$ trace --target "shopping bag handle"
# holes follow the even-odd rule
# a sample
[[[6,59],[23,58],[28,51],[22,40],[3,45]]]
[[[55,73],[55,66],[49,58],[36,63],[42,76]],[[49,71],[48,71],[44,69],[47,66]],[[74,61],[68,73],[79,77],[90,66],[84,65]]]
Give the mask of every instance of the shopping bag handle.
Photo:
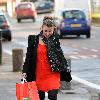
[[[21,78],[21,83],[23,84],[27,82],[25,78]]]

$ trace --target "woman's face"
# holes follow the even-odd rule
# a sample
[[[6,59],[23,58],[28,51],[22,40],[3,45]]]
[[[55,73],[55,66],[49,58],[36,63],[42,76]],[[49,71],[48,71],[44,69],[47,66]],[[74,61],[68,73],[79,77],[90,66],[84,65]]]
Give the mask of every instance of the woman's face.
[[[43,34],[46,38],[50,37],[53,33],[54,31],[54,27],[48,27],[45,25],[42,26]]]

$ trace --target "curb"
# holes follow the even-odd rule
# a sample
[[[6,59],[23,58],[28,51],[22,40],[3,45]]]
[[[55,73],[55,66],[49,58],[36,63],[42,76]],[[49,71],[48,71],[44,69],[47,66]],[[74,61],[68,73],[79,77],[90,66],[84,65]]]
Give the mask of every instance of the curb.
[[[87,92],[90,96],[90,100],[100,100],[99,93],[100,95],[100,91],[97,90],[89,87],[83,84],[79,83],[75,81],[73,81],[72,85],[75,87],[79,87],[86,90]]]

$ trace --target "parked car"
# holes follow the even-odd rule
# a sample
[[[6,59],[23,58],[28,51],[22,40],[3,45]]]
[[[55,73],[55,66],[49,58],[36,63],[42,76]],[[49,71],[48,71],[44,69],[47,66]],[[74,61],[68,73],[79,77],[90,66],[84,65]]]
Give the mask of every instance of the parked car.
[[[16,9],[15,9],[18,23],[21,22],[22,19],[32,19],[34,23],[35,19],[36,21],[37,14],[34,4],[31,2],[23,2],[19,3],[16,7]]]
[[[86,35],[87,38],[90,38],[91,34],[90,29],[90,23],[87,22],[89,21],[87,21],[85,13],[81,10],[66,10],[62,12],[62,17],[63,17],[62,21],[60,21],[59,27],[59,31],[58,31],[61,38],[65,35],[75,35],[79,36],[82,35]]]
[[[0,13],[0,28],[2,32],[2,36],[3,38],[8,40],[9,41],[13,40],[12,39],[11,30],[10,29],[10,25],[8,20],[5,14],[1,12]]]
[[[36,2],[35,3],[36,9],[38,14],[41,13],[51,13],[53,10],[53,6],[54,6],[52,2],[46,1],[38,1]]]

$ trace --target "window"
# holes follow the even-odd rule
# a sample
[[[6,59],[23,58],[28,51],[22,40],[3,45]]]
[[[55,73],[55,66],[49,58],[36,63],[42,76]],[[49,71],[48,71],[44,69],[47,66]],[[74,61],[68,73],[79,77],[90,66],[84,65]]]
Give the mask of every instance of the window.
[[[17,7],[20,9],[24,9],[31,8],[31,4],[21,4]]]
[[[63,13],[63,17],[66,18],[72,18],[83,19],[84,18],[85,20],[86,17],[84,13],[84,12],[77,10],[71,10],[69,11],[64,11]]]
[[[0,22],[4,22],[6,20],[4,16],[2,15],[0,15]]]

